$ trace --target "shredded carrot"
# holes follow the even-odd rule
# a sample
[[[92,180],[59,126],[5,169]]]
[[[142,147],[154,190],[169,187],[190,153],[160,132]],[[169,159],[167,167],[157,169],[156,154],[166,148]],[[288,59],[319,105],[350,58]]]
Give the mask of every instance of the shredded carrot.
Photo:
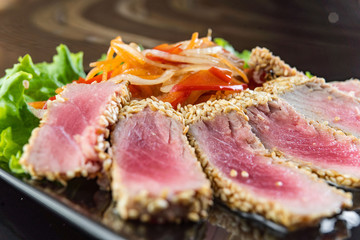
[[[36,109],[41,109],[45,106],[46,102],[47,101],[38,101],[36,102],[31,102],[27,103],[28,105]]]
[[[192,34],[190,40],[172,44],[165,43],[152,48],[163,53],[159,54],[155,51],[148,50],[144,52],[140,51],[136,44],[125,44],[120,36],[111,41],[105,60],[90,63],[91,68],[85,80],[78,80],[79,83],[83,81],[90,83],[94,81],[105,81],[113,77],[123,74],[131,75],[146,80],[159,79],[164,73],[170,69],[174,72],[170,77],[161,79],[161,84],[158,82],[151,85],[132,85],[131,83],[133,78],[128,78],[130,82],[129,88],[134,98],[144,98],[154,96],[164,101],[169,102],[176,108],[179,104],[194,104],[205,99],[209,99],[215,90],[228,91],[241,91],[249,81],[246,74],[242,69],[237,67],[225,56],[219,52],[218,47],[214,49],[215,53],[205,50],[200,53],[199,57],[194,55],[193,49],[210,48],[217,46],[211,39],[211,32],[207,37],[199,38],[198,31]],[[188,82],[184,86],[184,80],[196,75],[203,70],[205,75],[211,77],[211,82],[208,78],[198,79],[192,78],[193,80]],[[185,67],[198,70],[180,72]],[[235,78],[233,74],[241,76],[241,78]],[[181,58],[182,62],[173,60]],[[168,86],[173,86],[170,90]],[[218,59],[213,61],[214,57]],[[208,65],[209,67],[203,68]]]
[[[58,88],[55,90],[56,95],[57,94],[59,94],[65,89],[62,87]]]
[[[192,36],[191,40],[186,49],[193,49],[196,43],[196,41],[198,38],[198,32],[194,32],[192,35]]]
[[[249,81],[245,73],[239,68],[235,66],[228,60],[222,56],[217,54],[216,53],[216,57],[220,58],[224,63],[234,71],[235,71],[242,77],[245,82],[245,83],[249,83]]]

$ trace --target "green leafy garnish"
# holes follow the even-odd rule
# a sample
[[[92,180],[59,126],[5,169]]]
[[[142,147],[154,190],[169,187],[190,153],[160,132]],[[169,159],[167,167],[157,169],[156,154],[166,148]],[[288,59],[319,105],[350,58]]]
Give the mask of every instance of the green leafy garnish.
[[[27,102],[40,101],[46,100],[50,97],[55,95],[56,89],[81,77],[85,77],[82,64],[83,53],[72,54],[64,44],[57,47],[57,55],[54,56],[52,63],[42,63],[34,64],[29,55],[19,58],[19,63],[14,65],[14,67],[5,71],[6,75],[0,79],[0,167],[6,170],[10,170],[15,173],[20,174],[24,172],[19,162],[22,152],[23,146],[27,143],[33,129],[39,125],[39,119],[35,117],[29,109]]]
[[[244,60],[244,69],[249,68],[248,63],[248,62],[250,58],[251,52],[248,50],[243,50],[241,53],[235,50],[231,44],[229,42],[222,38],[215,38],[214,41],[216,44],[222,47],[226,50],[232,53],[239,58],[243,60]]]
[[[99,59],[98,58],[97,62],[100,61],[105,61],[107,58],[107,54],[105,53],[103,53]]]
[[[315,75],[313,75],[308,71],[306,71],[305,74],[308,78],[311,78]]]

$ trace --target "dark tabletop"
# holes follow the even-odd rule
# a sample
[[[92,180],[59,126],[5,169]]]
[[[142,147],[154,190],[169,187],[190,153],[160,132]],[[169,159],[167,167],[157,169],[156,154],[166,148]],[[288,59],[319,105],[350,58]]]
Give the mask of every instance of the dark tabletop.
[[[98,59],[107,49],[111,39],[118,35],[122,36],[125,42],[137,42],[146,47],[151,47],[164,42],[175,42],[190,38],[192,33],[198,31],[203,37],[211,27],[214,36],[225,38],[239,50],[252,48],[256,46],[266,47],[291,65],[302,71],[309,71],[313,74],[330,80],[343,80],[353,77],[360,78],[360,1],[352,0],[304,1],[254,0],[250,1],[228,0],[215,1],[205,0],[173,0],[161,1],[139,0],[110,0],[106,1],[94,0],[62,1],[58,0],[0,0],[0,75],[15,63],[20,55],[30,54],[35,62],[50,61],[55,52],[55,47],[61,43],[66,44],[72,52],[83,51],[85,55],[84,62],[85,70],[91,61]],[[5,182],[0,179],[0,239],[91,239],[86,233],[54,214]],[[353,234],[353,240],[359,234],[357,229]],[[208,239],[214,239],[221,235],[215,235]]]

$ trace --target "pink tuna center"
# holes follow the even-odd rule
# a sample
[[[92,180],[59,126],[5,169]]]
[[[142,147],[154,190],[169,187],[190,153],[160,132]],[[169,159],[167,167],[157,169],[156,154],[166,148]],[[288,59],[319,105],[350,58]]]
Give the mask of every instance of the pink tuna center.
[[[296,197],[299,188],[296,176],[293,171],[278,165],[272,163],[271,159],[263,156],[264,148],[253,149],[251,145],[256,140],[251,132],[248,124],[244,125],[245,121],[239,119],[240,115],[233,113],[229,115],[229,119],[226,115],[220,115],[211,121],[199,122],[195,125],[192,132],[196,134],[196,139],[200,146],[207,154],[211,163],[226,176],[237,183],[242,184],[252,188],[255,192],[274,197]]]
[[[113,134],[113,142],[117,142],[114,147],[115,158],[119,166],[122,182],[131,192],[136,193],[142,190],[145,190],[155,195],[160,194],[163,190],[172,193],[183,190],[192,189],[196,189],[204,184],[206,180],[204,175],[197,165],[197,159],[191,153],[187,141],[182,135],[182,125],[175,120],[165,116],[161,113],[152,111],[148,108],[134,115],[130,118],[122,121],[118,124]]]
[[[306,120],[302,118],[289,106],[283,104],[279,110],[273,109],[272,112],[266,114],[253,107],[248,109],[251,124],[253,125],[260,139],[270,148],[274,147],[292,156],[312,162],[314,162],[352,166],[360,166],[360,154],[359,147],[349,138],[337,139],[328,131],[317,129],[313,126],[308,124]]]

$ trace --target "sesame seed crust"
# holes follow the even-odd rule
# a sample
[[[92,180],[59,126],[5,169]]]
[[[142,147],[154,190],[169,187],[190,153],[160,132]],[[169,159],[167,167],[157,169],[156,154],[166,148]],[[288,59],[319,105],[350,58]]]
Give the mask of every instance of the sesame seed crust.
[[[280,77],[271,81],[265,82],[262,87],[259,87],[254,90],[258,91],[262,91],[274,94],[283,94],[284,92],[293,91],[297,85],[298,86],[304,85],[310,83],[320,84],[323,87],[332,87],[326,84],[325,85],[325,80],[323,78],[319,78],[315,77],[309,78],[305,76],[293,76],[291,77]]]
[[[188,132],[188,137],[191,145],[193,146],[205,172],[210,180],[214,191],[214,195],[219,198],[233,210],[239,210],[245,212],[260,214],[266,218],[282,225],[292,230],[305,226],[314,225],[318,223],[321,218],[331,216],[340,211],[341,209],[330,210],[317,215],[300,215],[289,211],[276,202],[255,195],[242,186],[235,183],[231,179],[210,163],[207,155],[203,152],[193,136]],[[200,121],[209,120],[213,119],[219,114],[225,114],[231,111],[235,111],[242,115],[248,121],[247,117],[242,110],[242,106],[235,100],[231,101],[222,99],[211,101],[193,106],[187,106],[179,110],[184,114],[186,124],[190,125]],[[275,164],[281,164],[292,168],[296,171],[299,171],[306,175],[314,181],[319,182],[324,181],[307,171],[298,168],[290,162],[283,158],[279,158],[274,152],[263,155],[273,158]],[[348,207],[352,206],[351,195],[335,188],[331,188],[335,193],[343,196],[344,200],[341,207]],[[271,96],[265,93],[257,100],[261,102],[267,97],[271,98]],[[244,94],[250,94],[250,91],[244,91]],[[261,144],[259,140],[257,144]]]
[[[126,188],[122,183],[121,177],[116,172],[117,164],[114,160],[112,170],[112,188],[113,198],[116,202],[116,210],[123,219],[138,219],[143,222],[155,221],[160,223],[165,222],[180,222],[184,220],[197,221],[208,216],[207,209],[213,204],[212,199],[212,192],[210,182],[206,181],[204,185],[197,189],[182,190],[171,195],[168,190],[164,189],[162,194],[158,196],[151,195],[145,190],[140,192],[135,196],[131,196],[127,193]],[[153,111],[157,111],[162,114],[178,121],[183,125],[182,139],[184,144],[188,147],[192,156],[196,159],[195,151],[189,144],[185,134],[186,134],[188,127],[184,125],[184,120],[181,114],[173,109],[171,104],[162,102],[153,97],[141,101],[133,100],[119,112],[119,119],[127,119],[148,107]],[[200,174],[206,177],[201,168],[200,162],[196,161],[195,165],[198,169]]]
[[[130,100],[130,93],[127,87],[128,83],[123,82],[120,90],[116,92],[111,96],[104,112],[100,116],[96,128],[96,132],[97,136],[96,143],[94,148],[98,156],[98,160],[102,163],[102,172],[106,172],[111,164],[111,160],[107,152],[110,145],[106,139],[108,138],[110,132],[109,130],[112,125],[117,122],[119,110]],[[29,140],[29,143],[24,146],[24,153],[20,159],[20,163],[26,172],[30,174],[33,179],[40,179],[45,178],[51,181],[55,181],[56,180],[65,185],[67,180],[81,176],[91,178],[104,174],[100,172],[95,172],[91,173],[81,167],[65,173],[57,172],[50,172],[40,173],[35,170],[34,166],[30,164],[27,160],[35,140],[41,128],[48,121],[48,111],[46,111],[40,122],[40,126],[34,129]],[[48,102],[48,108],[51,108],[52,105],[64,102],[68,100],[62,97],[62,93],[67,90],[65,85],[64,87],[64,91],[58,95],[54,101]],[[72,83],[73,85],[78,83]]]
[[[270,72],[271,70],[273,74],[266,74],[265,79],[266,80],[270,80],[279,77],[299,76],[303,75],[303,73],[296,70],[296,68],[292,68],[282,60],[278,57],[273,55],[268,49],[264,48],[257,47],[253,49],[252,49],[250,57],[249,64],[250,68],[252,68],[256,71],[265,70],[265,72]]]

